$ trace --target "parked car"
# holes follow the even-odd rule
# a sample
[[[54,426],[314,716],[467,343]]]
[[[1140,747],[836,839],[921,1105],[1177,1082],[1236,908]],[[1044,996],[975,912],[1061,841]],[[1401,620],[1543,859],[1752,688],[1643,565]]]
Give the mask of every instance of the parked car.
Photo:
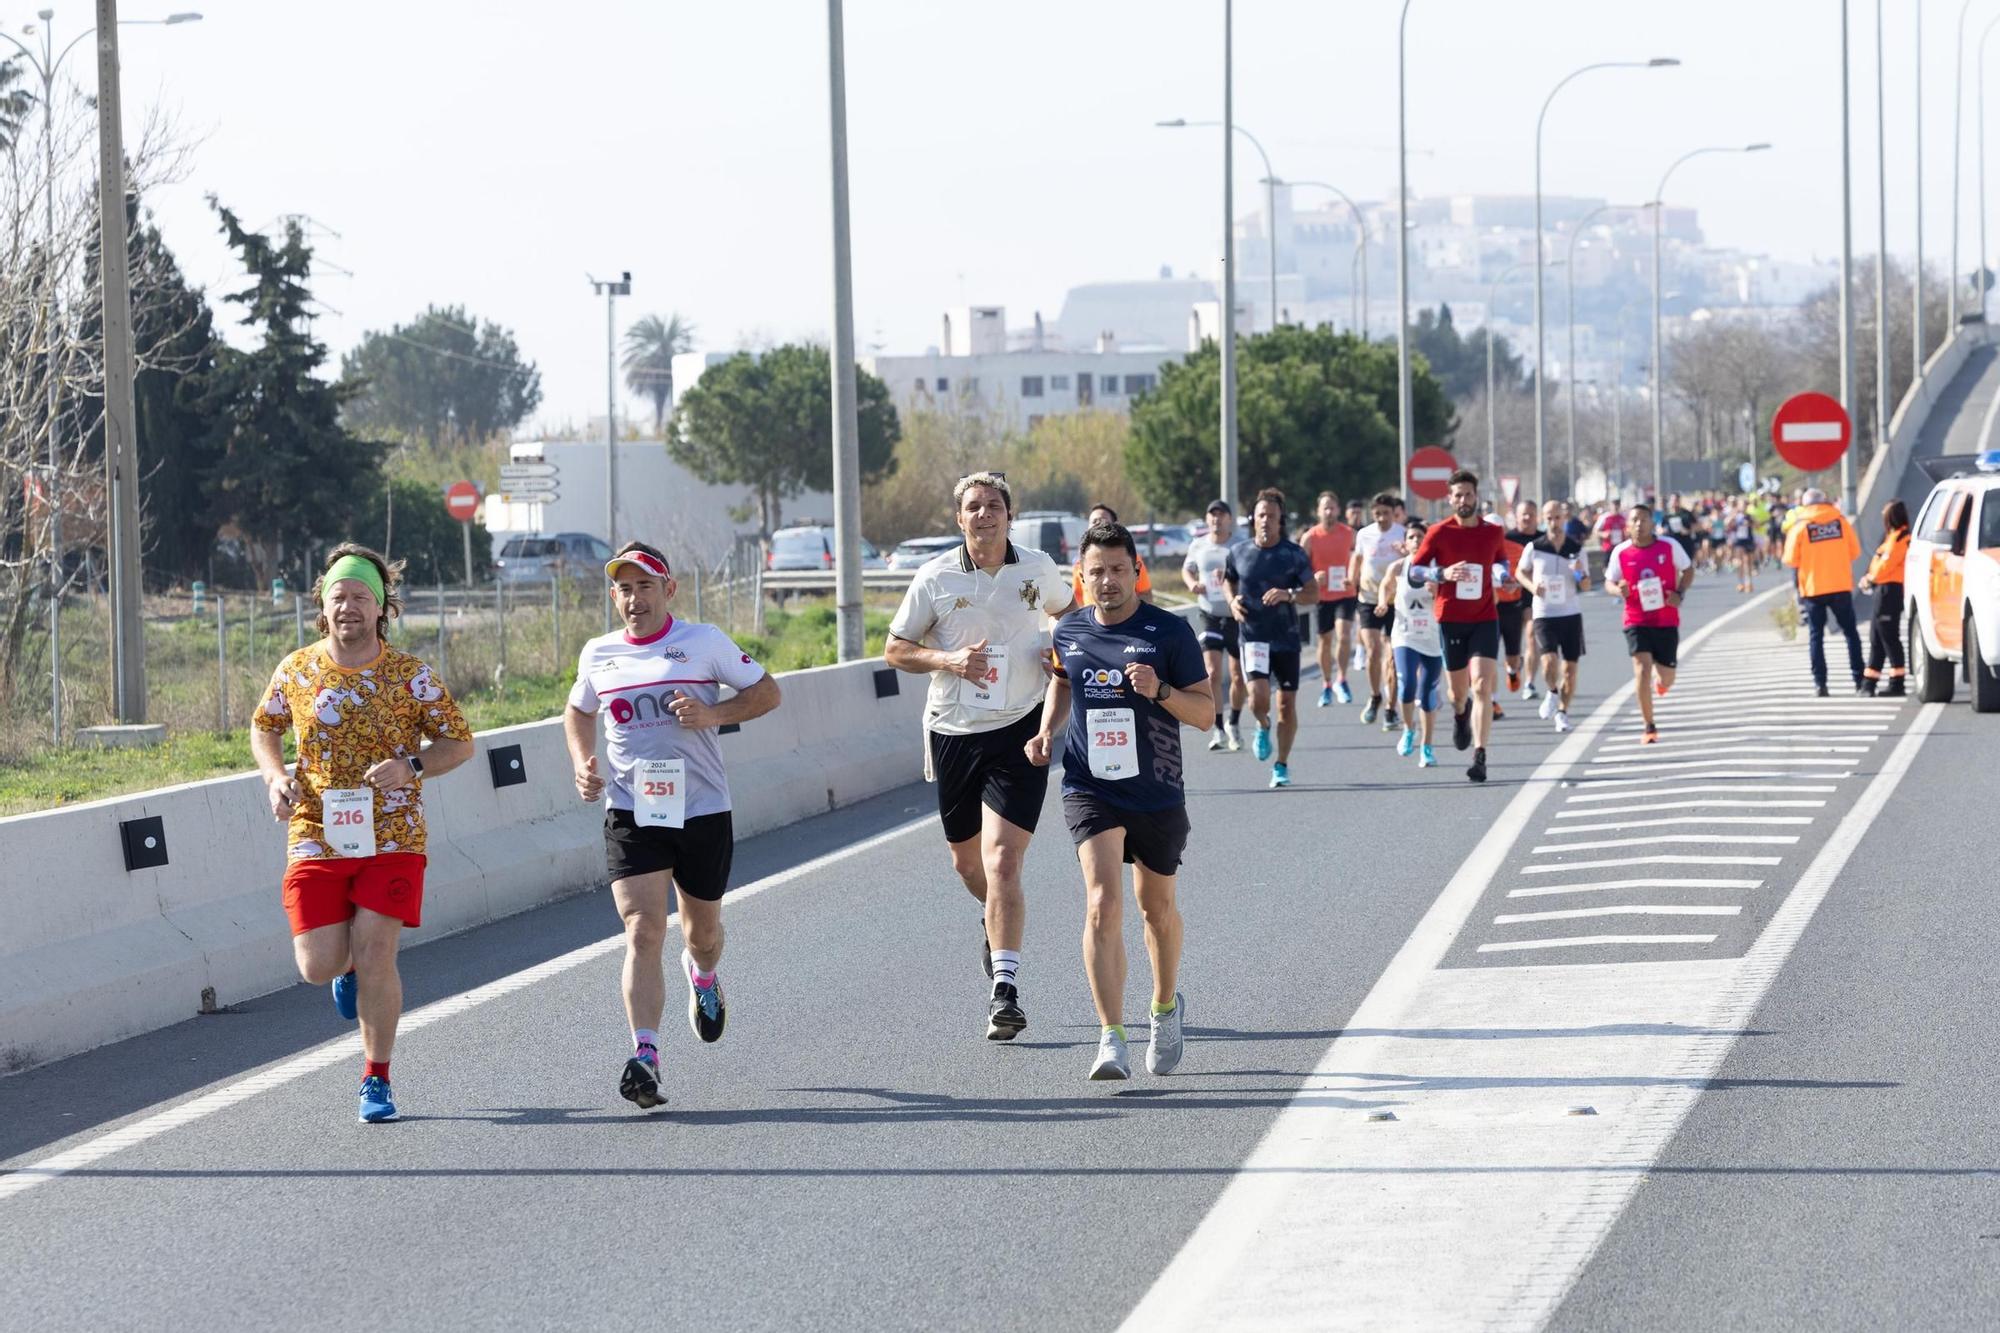
[[[1034,511],[1016,515],[1010,527],[1010,539],[1016,546],[1042,550],[1063,567],[1069,567],[1077,557],[1086,527],[1085,519],[1078,514],[1053,511]]]
[[[1914,522],[1905,562],[1905,593],[1908,600],[1908,641],[1916,694],[1925,703],[1949,702],[1958,675],[1970,683],[1973,708],[1980,712],[2000,712],[2000,450],[1979,455],[1977,473],[1954,475],[1937,481]]]
[[[496,579],[512,585],[548,584],[560,572],[572,579],[582,582],[602,581],[604,565],[612,555],[612,549],[605,541],[585,533],[567,532],[552,534],[516,534],[508,538],[495,561]]]
[[[961,544],[962,538],[955,536],[934,536],[909,539],[899,544],[890,554],[887,561],[887,568],[894,570],[914,570],[929,560],[946,551],[952,550]]]
[[[824,524],[807,524],[777,530],[772,536],[766,550],[766,571],[831,571],[835,566],[834,528]],[[886,569],[888,565],[878,548],[864,537],[861,541],[863,570]]]
[[[1162,564],[1184,560],[1194,535],[1188,524],[1135,524],[1129,529],[1139,546],[1139,553],[1151,564]]]

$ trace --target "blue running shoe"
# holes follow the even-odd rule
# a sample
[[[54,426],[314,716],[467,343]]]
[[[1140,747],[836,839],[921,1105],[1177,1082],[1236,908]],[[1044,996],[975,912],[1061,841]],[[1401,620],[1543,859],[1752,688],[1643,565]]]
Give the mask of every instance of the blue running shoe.
[[[1331,687],[1326,687],[1321,690],[1316,706],[1323,708],[1331,706],[1333,702],[1333,693]]]
[[[1350,704],[1354,696],[1346,680],[1337,681],[1334,687],[1335,697],[1340,704]]]
[[[705,1043],[714,1043],[722,1037],[726,1022],[726,1004],[718,976],[711,975],[711,984],[705,988],[695,983],[696,965],[691,955],[684,949],[682,956],[683,969],[690,986],[688,1013],[691,1028],[699,1039]]]
[[[1397,747],[1397,753],[1401,756],[1406,757],[1412,754],[1416,746],[1416,731],[1414,727],[1406,727],[1402,732]]]
[[[1437,766],[1437,761],[1431,745],[1426,744],[1421,746],[1419,761],[1420,767],[1428,768]]]
[[[370,1076],[363,1080],[359,1094],[359,1122],[364,1123],[379,1123],[397,1119],[398,1113],[389,1082],[378,1076]]]
[[[356,973],[351,970],[334,979],[331,985],[332,1000],[336,1011],[343,1020],[355,1021],[358,1013],[357,1003],[358,987]]]
[[[1269,786],[1274,789],[1288,787],[1290,784],[1288,767],[1283,761],[1273,765]]]
[[[1267,726],[1260,726],[1256,732],[1253,744],[1253,753],[1255,758],[1261,762],[1269,759],[1273,751],[1270,731]]]

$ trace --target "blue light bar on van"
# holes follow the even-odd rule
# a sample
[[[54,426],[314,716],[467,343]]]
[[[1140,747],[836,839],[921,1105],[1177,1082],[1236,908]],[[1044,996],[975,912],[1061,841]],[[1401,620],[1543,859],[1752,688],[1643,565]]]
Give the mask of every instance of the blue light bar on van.
[[[1986,450],[1979,454],[1975,461],[1975,466],[1978,471],[1989,473],[2000,472],[2000,449]]]

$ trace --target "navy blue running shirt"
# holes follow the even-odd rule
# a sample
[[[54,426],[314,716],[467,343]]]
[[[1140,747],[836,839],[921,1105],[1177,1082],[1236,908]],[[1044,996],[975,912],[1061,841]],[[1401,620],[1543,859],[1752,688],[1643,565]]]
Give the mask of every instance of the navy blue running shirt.
[[[1143,661],[1167,684],[1181,690],[1207,681],[1207,669],[1197,637],[1188,623],[1176,614],[1144,604],[1134,615],[1111,627],[1099,624],[1094,607],[1075,610],[1058,622],[1053,634],[1057,672],[1070,684],[1071,702],[1064,760],[1063,789],[1087,794],[1124,809],[1153,812],[1183,805],[1181,724],[1159,703],[1138,696],[1126,681],[1128,667]],[[1091,710],[1131,710],[1132,776],[1110,779],[1097,776],[1090,766]]]
[[[1315,582],[1310,558],[1302,548],[1288,539],[1281,539],[1268,549],[1249,542],[1231,548],[1225,576],[1234,592],[1245,601],[1247,615],[1240,632],[1245,641],[1268,643],[1281,652],[1299,649],[1298,625],[1299,607],[1286,601],[1266,607],[1261,599],[1270,588],[1299,590]]]

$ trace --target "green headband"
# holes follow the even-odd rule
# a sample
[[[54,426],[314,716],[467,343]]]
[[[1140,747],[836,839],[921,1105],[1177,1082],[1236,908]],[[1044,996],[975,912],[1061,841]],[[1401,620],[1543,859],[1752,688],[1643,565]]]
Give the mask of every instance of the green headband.
[[[321,584],[323,590],[330,590],[336,582],[348,579],[358,580],[371,590],[379,606],[386,606],[386,597],[382,578],[376,566],[364,557],[348,554],[340,557],[328,567]]]

